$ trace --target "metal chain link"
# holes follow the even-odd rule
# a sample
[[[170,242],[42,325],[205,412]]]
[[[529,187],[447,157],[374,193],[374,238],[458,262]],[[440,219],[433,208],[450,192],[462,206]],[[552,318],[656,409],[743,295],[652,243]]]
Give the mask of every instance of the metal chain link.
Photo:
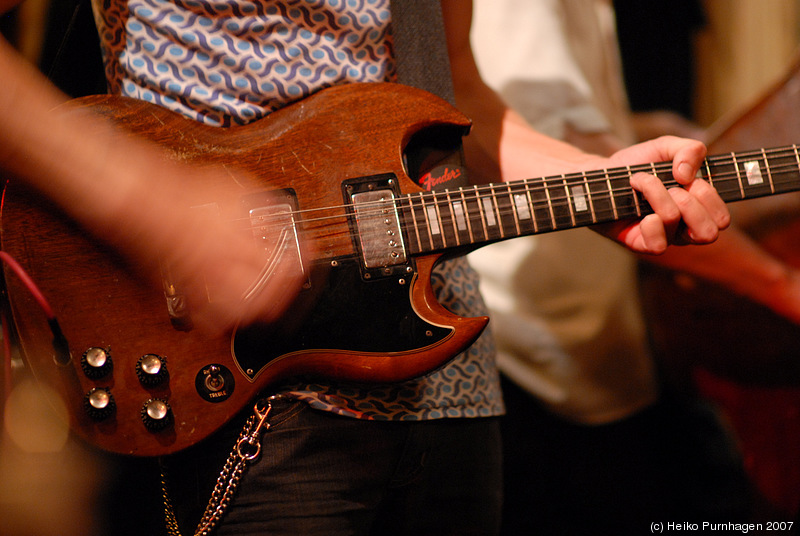
[[[274,395],[261,400],[254,405],[253,414],[249,417],[221,471],[206,509],[195,531],[193,536],[209,536],[220,523],[234,496],[242,476],[250,463],[258,459],[261,452],[261,433],[269,430],[270,425],[267,420],[272,409],[272,402],[282,399],[282,395]],[[162,463],[161,472],[162,495],[164,504],[166,529],[170,536],[182,536],[177,521],[168,488],[168,476],[166,467]]]

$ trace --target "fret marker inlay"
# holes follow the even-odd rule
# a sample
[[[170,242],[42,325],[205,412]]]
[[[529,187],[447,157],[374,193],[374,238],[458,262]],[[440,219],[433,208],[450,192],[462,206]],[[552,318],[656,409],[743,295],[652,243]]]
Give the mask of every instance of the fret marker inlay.
[[[459,231],[463,231],[467,230],[467,225],[463,207],[461,201],[454,201],[452,205],[453,211],[456,221],[456,226]]]
[[[761,172],[759,163],[755,161],[744,162],[744,166],[746,173],[748,185],[753,186],[751,185],[763,184],[763,177]]]
[[[427,217],[429,225],[430,233],[434,235],[438,235],[442,233],[441,232],[436,213],[435,207],[430,206],[426,207]]]
[[[588,211],[588,206],[586,196],[582,185],[578,185],[573,187],[572,188],[572,194],[575,210],[578,212]]]
[[[513,197],[519,218],[522,220],[527,220],[531,219],[531,213],[527,201],[527,196],[520,194],[515,194]]]
[[[492,202],[490,198],[487,197],[482,199],[485,214],[487,223],[487,226],[496,226],[497,222],[495,216],[494,208]]]

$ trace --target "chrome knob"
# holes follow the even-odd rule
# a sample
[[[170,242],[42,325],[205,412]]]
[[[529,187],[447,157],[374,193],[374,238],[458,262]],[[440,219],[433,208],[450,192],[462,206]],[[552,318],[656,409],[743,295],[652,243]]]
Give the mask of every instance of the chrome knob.
[[[85,375],[91,379],[98,379],[108,375],[113,370],[113,364],[109,350],[98,347],[91,347],[81,356],[81,367]]]
[[[153,387],[161,384],[168,380],[169,375],[168,373],[166,359],[155,354],[146,354],[139,358],[135,367],[137,376],[140,382],[147,387]]]
[[[141,417],[145,427],[152,431],[162,430],[171,424],[172,420],[172,412],[170,406],[166,401],[159,399],[149,399],[143,406],[141,410]]]
[[[84,398],[84,408],[88,416],[95,420],[103,420],[108,418],[114,414],[116,406],[113,396],[107,388],[95,388],[87,392]]]

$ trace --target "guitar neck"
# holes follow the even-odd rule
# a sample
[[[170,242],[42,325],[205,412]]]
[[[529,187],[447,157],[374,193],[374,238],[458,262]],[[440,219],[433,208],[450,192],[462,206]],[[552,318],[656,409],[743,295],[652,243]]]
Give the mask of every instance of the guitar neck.
[[[653,212],[646,200],[629,184],[632,174],[643,172],[655,175],[668,187],[679,186],[671,174],[672,164],[665,162],[598,171],[584,172],[465,188],[408,194],[397,201],[408,231],[409,249],[413,255],[469,246],[478,246],[515,237],[562,230],[644,216]],[[796,145],[791,146],[707,157],[698,174],[713,186],[725,202],[730,202],[800,190],[800,156]]]

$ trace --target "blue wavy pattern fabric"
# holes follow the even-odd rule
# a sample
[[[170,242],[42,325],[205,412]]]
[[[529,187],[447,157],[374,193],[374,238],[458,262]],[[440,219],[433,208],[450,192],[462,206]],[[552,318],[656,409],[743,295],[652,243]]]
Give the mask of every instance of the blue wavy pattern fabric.
[[[110,0],[100,19],[107,66],[114,92],[156,103],[210,125],[243,124],[262,117],[280,107],[325,87],[346,82],[366,82],[390,79],[393,74],[389,10],[386,0],[291,0],[280,2],[260,2],[229,0],[132,0],[126,4]]]

